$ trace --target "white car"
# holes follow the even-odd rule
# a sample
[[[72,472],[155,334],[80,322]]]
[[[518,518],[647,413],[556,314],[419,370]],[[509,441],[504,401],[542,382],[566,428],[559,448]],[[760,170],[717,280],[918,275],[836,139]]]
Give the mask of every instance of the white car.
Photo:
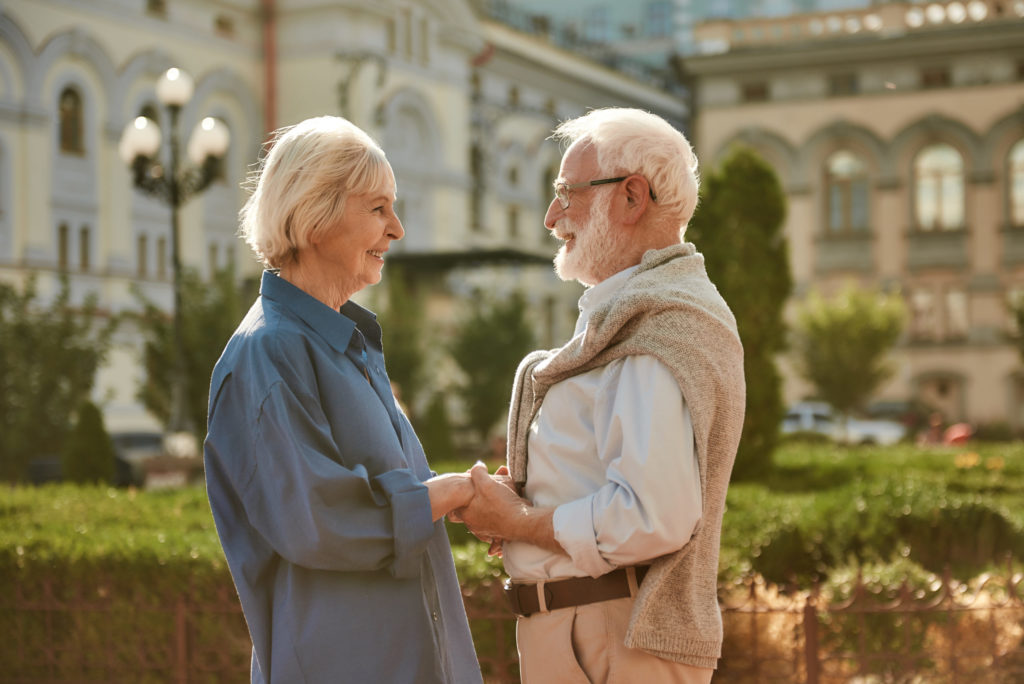
[[[828,403],[808,401],[796,404],[790,408],[783,420],[780,431],[784,434],[799,432],[811,432],[821,434],[841,443],[890,445],[899,442],[906,434],[906,427],[898,422],[887,420],[848,418],[845,425]]]

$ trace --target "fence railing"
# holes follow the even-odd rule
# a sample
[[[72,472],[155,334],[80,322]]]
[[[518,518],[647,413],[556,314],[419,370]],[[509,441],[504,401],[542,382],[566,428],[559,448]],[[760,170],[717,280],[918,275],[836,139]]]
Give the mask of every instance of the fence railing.
[[[969,587],[944,575],[923,589],[904,584],[882,589],[857,575],[838,596],[816,589],[790,592],[756,579],[720,589],[726,640],[716,682],[805,684],[936,682],[944,684],[1001,684],[1024,681],[1024,594],[1021,575],[1008,566],[1007,573],[988,577]],[[185,586],[180,593],[160,599],[106,582],[69,586],[63,578],[34,578],[28,593],[20,583],[6,589],[0,619],[2,680],[6,682],[248,682],[250,643],[237,599],[230,584],[209,595],[195,597]],[[463,592],[486,682],[518,682],[514,625],[496,581]]]
[[[838,595],[825,595],[820,588],[787,593],[756,579],[747,580],[740,592],[735,588],[720,591],[726,642],[716,682],[836,684],[843,682],[878,683],[1004,684],[1024,682],[1024,589],[1021,576],[1008,564],[1005,574],[987,576],[970,586],[953,580],[948,572],[932,580],[926,588],[913,588],[906,580],[896,586],[883,587],[858,575]]]

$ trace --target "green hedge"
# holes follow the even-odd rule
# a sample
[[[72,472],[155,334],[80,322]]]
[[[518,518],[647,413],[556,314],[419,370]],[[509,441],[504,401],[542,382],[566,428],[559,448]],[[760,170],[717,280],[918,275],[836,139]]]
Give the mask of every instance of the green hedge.
[[[189,681],[223,682],[224,673],[248,674],[249,638],[237,602],[203,487],[143,492],[106,487],[64,485],[6,488],[0,498],[0,595],[0,660],[5,680],[50,681],[104,680],[121,675],[140,682],[173,680],[176,657],[171,646],[178,635],[174,610],[179,600],[186,603],[189,651]],[[485,545],[468,542],[464,528],[452,526],[451,535],[463,541],[453,549],[463,586],[476,585],[500,576],[500,560],[487,558]],[[483,623],[473,626],[479,648],[495,649],[492,625]]]
[[[195,643],[232,644],[222,655],[234,670],[246,670],[247,634],[239,616],[219,614],[214,607],[233,601],[233,591],[203,487],[143,492],[95,486],[7,487],[0,496],[0,615],[0,661],[11,679],[87,679],[73,653],[93,654],[98,680],[109,670],[99,645],[111,639],[127,652],[152,651],[159,655],[133,681],[167,680],[169,630],[176,629],[165,608],[183,599],[194,613],[188,625]],[[884,448],[789,444],[776,455],[777,468],[764,482],[732,484],[723,528],[720,579],[727,584],[755,572],[770,580],[804,586],[818,580],[839,587],[859,568],[871,567],[875,577],[900,577],[919,587],[948,565],[956,578],[966,580],[988,570],[1005,571],[1005,558],[1024,559],[1024,446],[1013,443],[927,450],[907,446]],[[500,560],[487,558],[485,545],[474,542],[462,526],[450,525],[449,534],[461,582],[470,589],[502,575]],[[88,608],[56,625],[43,611],[13,611],[14,604],[43,600]],[[483,657],[496,647],[491,624],[474,624],[478,649]],[[218,681],[202,669],[205,655],[189,675],[189,681]],[[55,654],[45,635],[56,637],[66,652]],[[439,471],[459,470],[468,463],[435,464]],[[43,661],[51,662],[45,672],[38,669]]]
[[[1019,503],[1024,497],[1024,447],[1021,443],[973,445],[961,448],[923,449],[911,446],[883,447],[841,447],[790,443],[777,457],[779,467],[764,483],[734,483],[729,490],[723,530],[721,574],[726,581],[753,570],[773,582],[807,585],[815,581],[827,581],[831,574],[852,565],[911,561],[927,572],[938,573],[949,565],[954,577],[965,580],[989,570],[1005,567],[1005,558],[1024,559],[1024,510]]]

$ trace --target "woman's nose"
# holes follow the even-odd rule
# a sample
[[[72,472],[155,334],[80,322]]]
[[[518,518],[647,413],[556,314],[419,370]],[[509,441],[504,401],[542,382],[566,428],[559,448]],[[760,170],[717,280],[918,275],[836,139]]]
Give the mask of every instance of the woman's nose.
[[[403,238],[405,234],[404,226],[402,224],[396,213],[389,225],[389,234],[393,240],[399,240]]]

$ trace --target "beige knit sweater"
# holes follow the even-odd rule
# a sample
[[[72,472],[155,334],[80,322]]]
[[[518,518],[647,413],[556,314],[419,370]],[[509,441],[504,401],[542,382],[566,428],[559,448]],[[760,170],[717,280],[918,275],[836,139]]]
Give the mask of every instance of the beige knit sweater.
[[[586,330],[558,350],[532,352],[521,363],[516,374],[509,415],[508,458],[510,472],[517,483],[526,483],[528,431],[548,389],[555,383],[627,355],[652,355],[666,365],[676,377],[689,409],[694,427],[703,502],[702,517],[689,542],[680,551],[656,559],[640,588],[626,636],[626,645],[668,659],[702,667],[716,667],[722,644],[722,622],[717,600],[717,570],[721,527],[726,491],[742,428],[745,406],[745,389],[742,348],[733,315],[706,273],[703,257],[688,243],[646,252],[639,268],[605,306],[592,313]]]

